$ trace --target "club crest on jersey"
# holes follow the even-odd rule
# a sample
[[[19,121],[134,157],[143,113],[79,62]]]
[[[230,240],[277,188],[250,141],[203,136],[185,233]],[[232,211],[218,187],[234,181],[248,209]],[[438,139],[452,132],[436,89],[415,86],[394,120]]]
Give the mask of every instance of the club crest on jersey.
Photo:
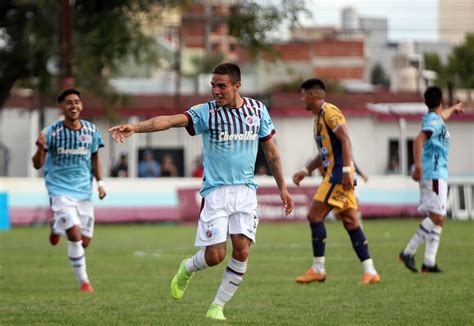
[[[254,116],[248,116],[245,118],[245,122],[248,126],[252,127],[253,126],[259,126],[260,124],[260,118],[258,116],[252,115]]]
[[[79,138],[82,143],[90,143],[92,142],[92,138],[91,135],[89,135],[81,134]]]

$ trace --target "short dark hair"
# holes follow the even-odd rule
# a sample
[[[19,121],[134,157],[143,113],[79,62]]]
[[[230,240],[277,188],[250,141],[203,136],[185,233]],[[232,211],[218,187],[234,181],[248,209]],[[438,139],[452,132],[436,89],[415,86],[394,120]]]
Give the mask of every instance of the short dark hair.
[[[57,103],[60,103],[64,101],[67,96],[71,94],[75,94],[80,97],[80,91],[74,88],[68,88],[70,89],[66,89],[58,95],[57,99]]]
[[[214,68],[212,73],[214,74],[227,75],[229,76],[232,83],[234,84],[241,81],[241,72],[239,66],[235,64],[231,63],[221,63]]]
[[[432,109],[436,108],[442,104],[442,98],[443,100],[442,92],[441,88],[440,88],[436,86],[431,86],[426,89],[426,90],[424,94],[424,98],[426,106],[430,109]]]
[[[319,79],[315,78],[311,78],[306,80],[301,84],[300,88],[304,90],[313,90],[313,89],[317,90],[321,90],[326,91],[324,83]]]

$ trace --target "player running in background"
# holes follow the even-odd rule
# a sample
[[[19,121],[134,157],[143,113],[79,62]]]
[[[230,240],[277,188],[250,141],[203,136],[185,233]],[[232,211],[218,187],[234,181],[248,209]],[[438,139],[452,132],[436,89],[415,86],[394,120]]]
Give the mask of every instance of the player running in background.
[[[93,292],[86,270],[85,249],[89,244],[93,234],[94,222],[94,213],[91,200],[93,175],[98,182],[99,199],[103,199],[106,195],[102,179],[101,168],[101,163],[98,152],[99,148],[104,146],[100,132],[94,124],[79,118],[83,108],[79,91],[75,89],[66,89],[58,96],[57,101],[65,119],[50,125],[41,132],[36,143],[37,150],[32,159],[34,168],[39,169],[44,165],[44,177],[54,215],[50,237],[51,244],[55,245],[59,242],[60,234],[66,235],[68,239],[68,255],[75,274],[80,286],[80,290],[84,292]]]
[[[216,296],[205,317],[218,320],[225,320],[223,308],[237,290],[247,269],[247,262],[250,246],[255,240],[258,222],[256,188],[254,181],[254,169],[259,143],[262,145],[267,161],[280,191],[280,196],[285,208],[285,213],[289,214],[294,206],[283,177],[280,155],[272,137],[275,132],[273,124],[266,107],[260,101],[240,96],[241,77],[240,69],[236,64],[225,63],[214,67],[211,83],[213,101],[194,106],[184,113],[171,116],[161,116],[131,125],[121,125],[109,129],[114,139],[119,143],[134,133],[161,131],[174,127],[185,127],[191,136],[202,134],[204,149],[204,173],[201,194],[203,198],[195,242],[196,247],[205,247],[192,257],[183,260],[171,283],[171,296],[178,301],[182,297],[191,277],[196,272],[221,263],[226,255],[226,242],[229,234],[232,244],[232,257],[229,261]]]
[[[413,154],[415,167],[411,178],[419,183],[420,189],[420,203],[419,210],[427,214],[403,251],[399,254],[399,258],[410,271],[417,272],[414,256],[419,245],[426,240],[424,259],[421,271],[438,273],[443,271],[436,264],[436,256],[439,246],[441,233],[446,213],[448,167],[449,133],[445,121],[449,119],[453,113],[459,113],[464,111],[461,102],[444,110],[441,88],[433,86],[428,88],[424,94],[425,103],[430,111],[422,118],[422,129],[415,139],[413,146]]]
[[[335,106],[325,101],[325,85],[320,79],[309,79],[301,84],[302,101],[306,110],[312,112],[314,116],[314,134],[319,152],[302,170],[294,174],[293,181],[297,185],[314,170],[322,166],[324,173],[322,182],[313,198],[313,201],[308,213],[308,219],[311,229],[313,253],[313,265],[302,275],[296,278],[297,283],[309,283],[315,281],[322,282],[326,280],[325,259],[325,251],[326,231],[324,219],[332,209],[340,217],[351,239],[355,252],[362,263],[364,272],[361,282],[365,284],[381,282],[370,255],[366,238],[360,226],[358,215],[358,207],[354,191],[354,165],[352,161],[351,144],[345,119],[341,111]]]

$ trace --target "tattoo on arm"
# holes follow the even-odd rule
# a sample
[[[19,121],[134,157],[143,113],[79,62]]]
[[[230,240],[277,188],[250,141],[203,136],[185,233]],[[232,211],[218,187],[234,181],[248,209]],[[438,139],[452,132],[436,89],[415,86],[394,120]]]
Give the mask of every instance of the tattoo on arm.
[[[279,156],[274,156],[274,157],[267,161],[271,172],[276,182],[279,189],[281,189],[284,184],[284,180],[282,171],[282,167],[281,160]]]

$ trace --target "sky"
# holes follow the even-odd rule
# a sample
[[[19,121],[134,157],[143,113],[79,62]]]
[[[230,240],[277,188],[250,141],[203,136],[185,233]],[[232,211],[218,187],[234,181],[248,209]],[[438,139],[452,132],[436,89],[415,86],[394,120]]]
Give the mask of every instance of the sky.
[[[389,30],[389,41],[402,41],[406,40],[427,41],[438,41],[437,22],[438,0],[396,0],[394,1],[386,0],[305,0],[307,7],[313,14],[313,24],[322,25],[333,25],[340,26],[341,18],[341,9],[349,6],[357,10],[359,16],[368,17],[387,18]]]

